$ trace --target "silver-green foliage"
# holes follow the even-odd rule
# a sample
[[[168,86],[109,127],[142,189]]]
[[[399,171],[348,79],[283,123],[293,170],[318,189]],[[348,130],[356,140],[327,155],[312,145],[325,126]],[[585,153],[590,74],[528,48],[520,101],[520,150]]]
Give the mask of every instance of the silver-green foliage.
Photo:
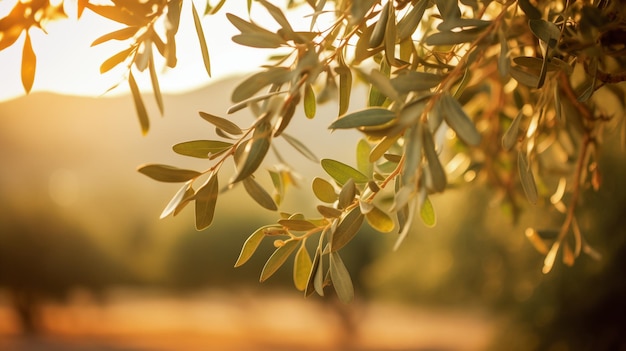
[[[281,49],[281,54],[239,84],[230,95],[234,104],[227,114],[248,108],[256,117],[249,126],[238,126],[227,118],[200,112],[200,117],[215,127],[216,139],[181,142],[172,149],[178,154],[207,160],[207,168],[201,172],[154,164],[140,166],[138,171],[158,181],[183,183],[161,215],[175,215],[191,202],[195,202],[197,230],[210,226],[219,196],[241,182],[252,200],[267,209],[278,211],[286,188],[294,176],[288,166],[269,171],[274,189],[267,191],[255,179],[266,156],[273,151],[274,139],[283,138],[306,158],[318,161],[313,151],[286,132],[299,107],[307,118],[315,118],[317,104],[334,97],[338,102],[337,119],[328,126],[338,135],[345,129],[359,130],[364,137],[357,145],[356,168],[345,160],[323,159],[318,162],[329,177],[312,179],[312,192],[320,202],[317,216],[309,218],[299,213],[278,212],[278,220],[255,231],[244,244],[236,266],[246,263],[264,239],[273,239],[276,249],[262,269],[261,282],[267,279],[293,256],[295,286],[307,294],[324,294],[324,286],[333,285],[341,300],[348,301],[355,295],[350,276],[339,254],[366,223],[378,232],[398,232],[398,245],[408,235],[415,213],[428,227],[436,224],[435,209],[430,199],[448,188],[473,180],[493,184],[498,201],[515,215],[523,205],[520,198],[526,197],[532,204],[554,206],[565,218],[556,235],[542,238],[542,230],[528,229],[526,234],[537,249],[546,255],[543,271],[550,272],[559,251],[568,265],[582,252],[598,256],[585,241],[574,212],[584,186],[600,187],[597,147],[606,126],[623,130],[625,54],[622,41],[626,11],[618,1],[591,2],[507,0],[494,1],[418,0],[338,0],[330,3],[324,0],[288,1],[289,6],[308,6],[311,16],[296,21],[310,21],[309,31],[297,31],[280,8],[266,0],[248,1],[248,9],[255,5],[265,9],[281,29],[269,30],[250,20],[226,13],[228,20],[241,32],[232,38],[233,42],[254,48]],[[127,26],[94,41],[94,46],[109,40],[133,39],[131,46],[103,62],[102,73],[122,63],[128,64],[128,78],[143,131],[148,131],[148,117],[132,73],[149,70],[158,107],[163,108],[151,47],[155,47],[170,67],[176,64],[175,40],[182,0],[156,1],[113,0],[114,7],[79,1],[79,12],[85,8]],[[367,106],[349,106],[354,81],[368,85]],[[620,103],[618,115],[609,116],[593,97],[611,93]],[[191,6],[206,69],[210,73],[209,56],[196,7]],[[218,175],[230,172],[222,166],[232,158],[235,168],[226,185],[218,186]],[[316,21],[334,15],[330,27],[317,30]],[[154,27],[160,17],[165,18],[165,41]],[[25,47],[26,87],[29,83],[28,67],[34,65]],[[225,0],[213,7],[208,4],[205,14],[216,14]],[[311,253],[305,243],[316,238],[318,245]],[[0,49],[10,45],[4,37]]]

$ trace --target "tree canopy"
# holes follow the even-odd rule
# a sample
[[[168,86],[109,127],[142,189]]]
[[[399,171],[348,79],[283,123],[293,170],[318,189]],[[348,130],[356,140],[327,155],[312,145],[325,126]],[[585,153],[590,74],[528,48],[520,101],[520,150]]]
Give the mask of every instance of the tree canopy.
[[[618,131],[625,143],[626,75],[626,8],[623,1],[439,0],[289,0],[282,8],[267,0],[248,1],[246,6],[263,8],[275,22],[269,29],[251,19],[221,12],[224,1],[207,1],[203,10],[192,1],[190,6],[206,71],[210,75],[210,58],[200,17],[224,15],[239,32],[231,40],[247,47],[277,50],[264,66],[244,80],[231,92],[232,107],[221,116],[200,112],[198,116],[216,128],[214,139],[182,141],[172,147],[176,154],[207,160],[205,170],[191,170],[163,164],[142,164],[137,170],[156,181],[182,183],[160,216],[175,215],[193,202],[197,230],[211,226],[220,195],[241,184],[254,203],[277,213],[279,219],[256,230],[243,245],[236,267],[245,264],[263,240],[273,240],[276,249],[261,271],[260,281],[268,279],[290,258],[294,263],[293,277],[296,288],[310,294],[324,295],[324,287],[332,285],[343,302],[351,300],[355,292],[340,253],[365,223],[380,233],[397,233],[397,247],[409,233],[416,216],[428,226],[436,225],[436,211],[430,199],[452,187],[478,181],[493,188],[494,197],[504,211],[515,219],[526,205],[553,207],[562,214],[563,221],[558,228],[528,228],[524,235],[545,258],[542,272],[549,273],[557,260],[572,266],[579,255],[600,256],[585,239],[576,215],[583,189],[600,189],[604,173],[598,163],[601,153],[613,151],[601,148],[606,133]],[[135,78],[139,74],[149,74],[158,108],[164,110],[154,57],[160,54],[169,68],[177,64],[176,38],[183,0],[112,0],[106,3],[78,0],[77,17],[87,10],[119,23],[121,28],[93,40],[93,46],[113,40],[129,42],[127,48],[101,62],[101,74],[121,65],[127,67],[127,78],[143,134],[148,132],[150,120]],[[0,50],[10,47],[25,32],[21,69],[23,86],[28,94],[33,84],[37,61],[28,32],[64,15],[62,3],[40,0],[18,1],[10,14],[0,20]],[[330,142],[345,129],[359,130],[363,137],[356,145],[356,160],[318,159],[309,147],[289,133],[293,116],[315,118],[317,104],[337,100],[337,117],[327,128],[337,132],[315,131]],[[296,176],[273,143],[279,137],[323,169],[328,176],[312,178],[310,189],[319,203],[316,217],[279,211],[282,199]],[[366,106],[350,106],[351,94],[356,83],[367,86]],[[247,126],[239,126],[226,117],[246,108],[257,117]],[[294,22],[283,9],[306,7],[309,15]],[[281,165],[264,171],[261,166],[269,153],[275,153]],[[267,171],[272,185],[269,190],[257,178]],[[309,30],[297,30],[305,20]],[[305,243],[315,241],[312,252]]]

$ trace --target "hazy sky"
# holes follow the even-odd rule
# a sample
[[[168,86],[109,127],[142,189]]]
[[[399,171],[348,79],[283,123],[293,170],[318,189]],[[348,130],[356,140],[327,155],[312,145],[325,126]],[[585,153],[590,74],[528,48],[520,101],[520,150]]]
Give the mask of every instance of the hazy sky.
[[[80,20],[75,20],[76,9],[71,7],[72,1],[66,1],[66,12],[70,15],[69,19],[49,23],[46,28],[48,35],[37,29],[31,29],[31,34],[34,50],[37,56],[37,68],[33,91],[51,91],[68,94],[99,96],[117,83],[122,82],[119,87],[107,94],[127,93],[128,89],[124,78],[125,70],[113,70],[103,75],[99,73],[99,67],[105,59],[128,47],[128,42],[111,41],[91,48],[92,41],[109,32],[122,28],[119,24],[95,15],[87,9]],[[230,38],[239,32],[225,17],[225,13],[232,13],[247,19],[246,0],[229,0],[217,15],[203,17],[203,27],[210,54],[213,79],[240,72],[249,72],[260,66],[273,51],[247,48],[233,43]],[[160,77],[160,84],[163,92],[177,92],[191,90],[207,84],[211,82],[203,66],[199,44],[191,14],[190,2],[184,1],[183,5],[181,23],[176,39],[178,52],[178,63],[176,68],[163,71]],[[24,39],[23,34],[14,45],[0,52],[0,74],[2,81],[0,88],[0,101],[20,96],[24,94],[20,76],[21,56]],[[254,4],[252,14],[255,22],[261,24],[271,30],[278,29],[277,25],[260,5]],[[310,8],[302,7],[299,11],[290,13],[295,28],[301,24],[306,30],[310,22],[302,17],[311,12]],[[151,90],[148,71],[136,76],[141,88]],[[15,1],[0,1],[0,16],[4,16],[12,7]],[[204,9],[203,1],[196,1],[198,11],[202,13]],[[157,63],[157,67],[165,66]],[[277,4],[285,3],[280,0]]]

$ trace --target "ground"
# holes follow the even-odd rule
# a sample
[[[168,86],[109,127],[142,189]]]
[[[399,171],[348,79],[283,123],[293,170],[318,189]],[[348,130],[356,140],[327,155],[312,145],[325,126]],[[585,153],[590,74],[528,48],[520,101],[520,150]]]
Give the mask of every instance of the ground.
[[[42,317],[45,332],[38,336],[23,336],[18,333],[11,311],[6,304],[0,304],[0,350],[12,351],[195,351],[206,350],[239,351],[243,350],[268,351],[296,350],[309,351],[369,350],[420,351],[470,351],[485,350],[495,331],[495,318],[478,311],[455,311],[407,306],[381,302],[370,303],[356,302],[345,307],[317,298],[305,299],[293,292],[208,291],[183,296],[151,291],[119,291],[108,293],[104,301],[96,301],[88,295],[77,293],[68,304],[46,303],[43,307]],[[355,322],[354,332],[347,332],[341,316],[350,316]]]

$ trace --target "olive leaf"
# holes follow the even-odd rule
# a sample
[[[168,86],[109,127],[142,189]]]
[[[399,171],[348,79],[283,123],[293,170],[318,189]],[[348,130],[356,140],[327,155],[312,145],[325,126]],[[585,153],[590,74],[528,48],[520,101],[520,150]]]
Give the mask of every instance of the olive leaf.
[[[202,230],[209,226],[213,221],[219,190],[218,178],[217,173],[213,173],[209,177],[204,185],[199,188],[194,197],[195,203],[196,230]]]
[[[295,250],[299,243],[299,241],[295,240],[286,240],[282,246],[278,247],[270,257],[264,266],[262,270],[260,278],[260,282],[263,282],[272,276],[286,261],[289,257]]]
[[[331,159],[322,159],[320,163],[321,163],[322,167],[338,184],[342,185],[346,183],[349,179],[353,179],[355,183],[365,183],[370,179],[354,168],[339,161]]]
[[[347,303],[353,300],[354,296],[354,289],[350,275],[338,252],[330,252],[330,262],[329,260],[330,268],[330,274],[333,284],[334,289],[337,293],[337,295],[342,302]]]
[[[308,279],[312,269],[313,263],[305,245],[307,239],[303,239],[299,249],[296,253],[294,260],[293,273],[293,279],[296,289],[300,291],[304,291],[307,287]]]
[[[331,246],[331,252],[338,251],[352,240],[359,230],[363,222],[364,216],[359,207],[353,207],[342,219],[332,233]]]

